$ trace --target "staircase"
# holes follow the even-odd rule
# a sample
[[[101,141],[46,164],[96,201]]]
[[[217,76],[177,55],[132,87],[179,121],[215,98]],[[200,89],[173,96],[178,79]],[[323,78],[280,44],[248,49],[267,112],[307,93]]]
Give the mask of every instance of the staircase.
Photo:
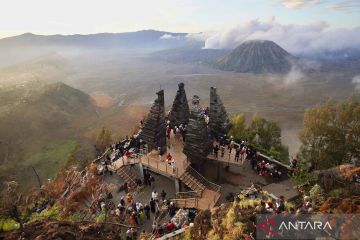
[[[201,197],[203,192],[204,191],[206,187],[195,177],[188,171],[186,171],[180,176],[180,180],[187,186],[191,189],[196,192],[198,197]]]
[[[188,166],[185,172],[181,175],[179,179],[186,185],[194,191],[186,192],[180,192],[176,194],[176,198],[172,200],[178,208],[195,208],[203,210],[208,209],[214,206],[220,197],[221,193],[221,186],[218,185],[208,180],[202,175],[190,166]]]
[[[120,167],[116,172],[124,181],[128,183],[129,188],[134,189],[136,189],[137,185],[135,180],[139,178],[136,174],[131,168],[131,166],[123,165],[125,166]]]

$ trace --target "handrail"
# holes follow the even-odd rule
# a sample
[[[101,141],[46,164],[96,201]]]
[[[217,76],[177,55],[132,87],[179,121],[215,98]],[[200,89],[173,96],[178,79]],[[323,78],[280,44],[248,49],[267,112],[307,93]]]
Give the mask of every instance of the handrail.
[[[220,192],[221,190],[221,186],[214,183],[205,178],[203,175],[198,172],[193,168],[192,168],[189,164],[188,169],[190,173],[191,174],[195,174],[198,180],[200,180],[202,184],[206,187],[217,192]]]
[[[179,198],[183,199],[187,197],[186,196],[196,197],[201,196],[201,193],[198,191],[190,191],[186,192],[178,192],[176,193],[176,197]]]
[[[127,172],[126,170],[125,172],[125,168],[123,172],[125,176],[126,175],[130,180],[130,182],[131,180],[136,187],[137,185],[137,184],[131,177]],[[125,165],[124,164],[124,166],[125,166]]]
[[[174,198],[176,199],[171,199],[171,201],[175,203],[176,206],[178,202],[180,203],[181,201],[184,205],[183,208],[187,208],[191,207],[194,208],[198,208],[198,206],[199,198]],[[192,205],[189,203],[193,203]]]
[[[265,155],[259,152],[258,153],[260,157],[261,155],[261,157],[266,159],[267,160],[283,167],[289,170],[291,169],[290,165],[288,165],[277,160],[271,157]],[[235,144],[238,148],[240,145],[240,144],[236,142],[234,142],[234,146]],[[228,159],[230,162],[230,156],[229,154],[229,159]]]
[[[259,153],[259,157],[260,156],[264,158],[269,161],[281,166],[289,170],[290,169],[292,168],[290,166],[283,163],[273,158],[267,156],[261,153]]]

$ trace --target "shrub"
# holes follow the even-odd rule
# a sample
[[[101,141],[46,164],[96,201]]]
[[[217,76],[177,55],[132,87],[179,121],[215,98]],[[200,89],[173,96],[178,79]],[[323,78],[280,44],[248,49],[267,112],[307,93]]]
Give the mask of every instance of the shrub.
[[[73,223],[76,222],[80,221],[81,219],[81,214],[78,212],[74,212],[76,213],[71,214],[68,218],[67,220]]]
[[[350,191],[344,188],[340,188],[332,190],[329,194],[331,197],[338,198],[346,198],[351,196],[351,195]]]
[[[31,222],[43,220],[45,219],[58,220],[59,216],[59,212],[60,206],[57,204],[56,204],[51,207],[46,209],[39,213],[35,213],[31,216],[29,221]]]
[[[95,219],[96,221],[96,222],[100,223],[105,221],[105,219],[106,215],[105,210],[103,210],[98,214],[100,215],[97,215]]]
[[[291,174],[291,179],[295,184],[300,185],[306,184],[310,184],[316,181],[316,177],[312,174],[309,171],[304,165],[299,165]]]
[[[220,240],[220,238],[218,234],[213,230],[211,230],[208,235],[207,239],[210,240]]]
[[[309,192],[310,196],[314,203],[318,204],[319,203],[323,202],[324,200],[324,190],[319,186],[321,185],[315,184],[310,190]]]
[[[0,232],[12,231],[18,229],[20,226],[20,224],[14,220],[9,218],[5,219],[4,218],[0,218]]]

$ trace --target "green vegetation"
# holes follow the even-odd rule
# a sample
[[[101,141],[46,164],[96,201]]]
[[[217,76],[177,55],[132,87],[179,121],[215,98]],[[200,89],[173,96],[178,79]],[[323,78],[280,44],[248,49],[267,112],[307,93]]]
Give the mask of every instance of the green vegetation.
[[[325,198],[325,194],[323,189],[317,184],[316,184],[310,189],[309,194],[315,205],[319,204],[323,202]]]
[[[229,132],[230,135],[234,137],[234,139],[238,139],[236,140],[243,139],[247,139],[246,124],[246,119],[244,114],[238,114],[234,116],[233,116],[231,120],[232,126]]]
[[[233,136],[236,141],[246,140],[260,151],[265,154],[273,157],[284,162],[288,163],[289,155],[288,148],[281,143],[281,130],[277,123],[273,121],[269,121],[263,118],[259,117],[255,115],[252,119],[250,124],[247,128],[245,124],[246,120],[244,114],[240,114],[232,117],[232,127],[229,133]]]
[[[31,165],[37,168],[43,177],[49,178],[53,178],[57,175],[58,171],[63,165],[66,158],[67,160],[67,156],[73,152],[77,145],[76,140],[72,139],[68,139],[70,140],[65,140],[50,144],[46,146],[40,151],[35,153],[32,150],[28,151],[25,159],[27,159],[26,164]]]
[[[304,127],[301,132],[300,137],[302,144],[300,151],[300,158],[309,164],[312,169],[326,169],[345,163],[349,163],[353,159],[360,158],[360,153],[359,149],[360,143],[360,101],[356,100],[355,97],[351,97],[345,101],[340,103],[330,100],[323,104],[315,108],[306,111],[304,117]]]
[[[96,216],[96,219],[95,217],[96,222],[100,223],[105,221],[106,217],[106,212],[107,211],[103,210]]]
[[[329,196],[336,198],[341,198],[341,199],[350,197],[351,196],[351,192],[347,189],[343,188],[339,188],[332,190],[329,194]]]
[[[54,220],[58,220],[59,217],[60,205],[56,204],[51,207],[46,209],[39,213],[36,213],[32,214],[29,220],[29,222],[39,221],[42,220],[47,219]]]
[[[303,164],[299,164],[297,168],[295,169],[290,173],[291,179],[296,185],[299,185],[310,184],[316,181],[316,177],[312,174],[308,170]]]
[[[0,232],[5,231],[3,232],[15,230],[19,228],[20,226],[20,224],[14,220],[10,218],[0,218]]]
[[[74,213],[67,218],[67,220],[74,223],[75,222],[77,222],[81,220],[82,218],[80,213],[76,212]]]
[[[110,130],[104,127],[103,127],[99,133],[96,139],[96,143],[95,145],[97,150],[101,153],[103,153],[110,144],[112,143],[111,132]]]

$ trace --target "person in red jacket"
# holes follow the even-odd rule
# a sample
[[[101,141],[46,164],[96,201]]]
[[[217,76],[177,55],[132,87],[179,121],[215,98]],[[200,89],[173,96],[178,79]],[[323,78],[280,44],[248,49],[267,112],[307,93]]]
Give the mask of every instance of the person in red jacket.
[[[171,221],[169,221],[169,222],[166,226],[166,228],[168,232],[172,232],[175,228],[175,224]]]

